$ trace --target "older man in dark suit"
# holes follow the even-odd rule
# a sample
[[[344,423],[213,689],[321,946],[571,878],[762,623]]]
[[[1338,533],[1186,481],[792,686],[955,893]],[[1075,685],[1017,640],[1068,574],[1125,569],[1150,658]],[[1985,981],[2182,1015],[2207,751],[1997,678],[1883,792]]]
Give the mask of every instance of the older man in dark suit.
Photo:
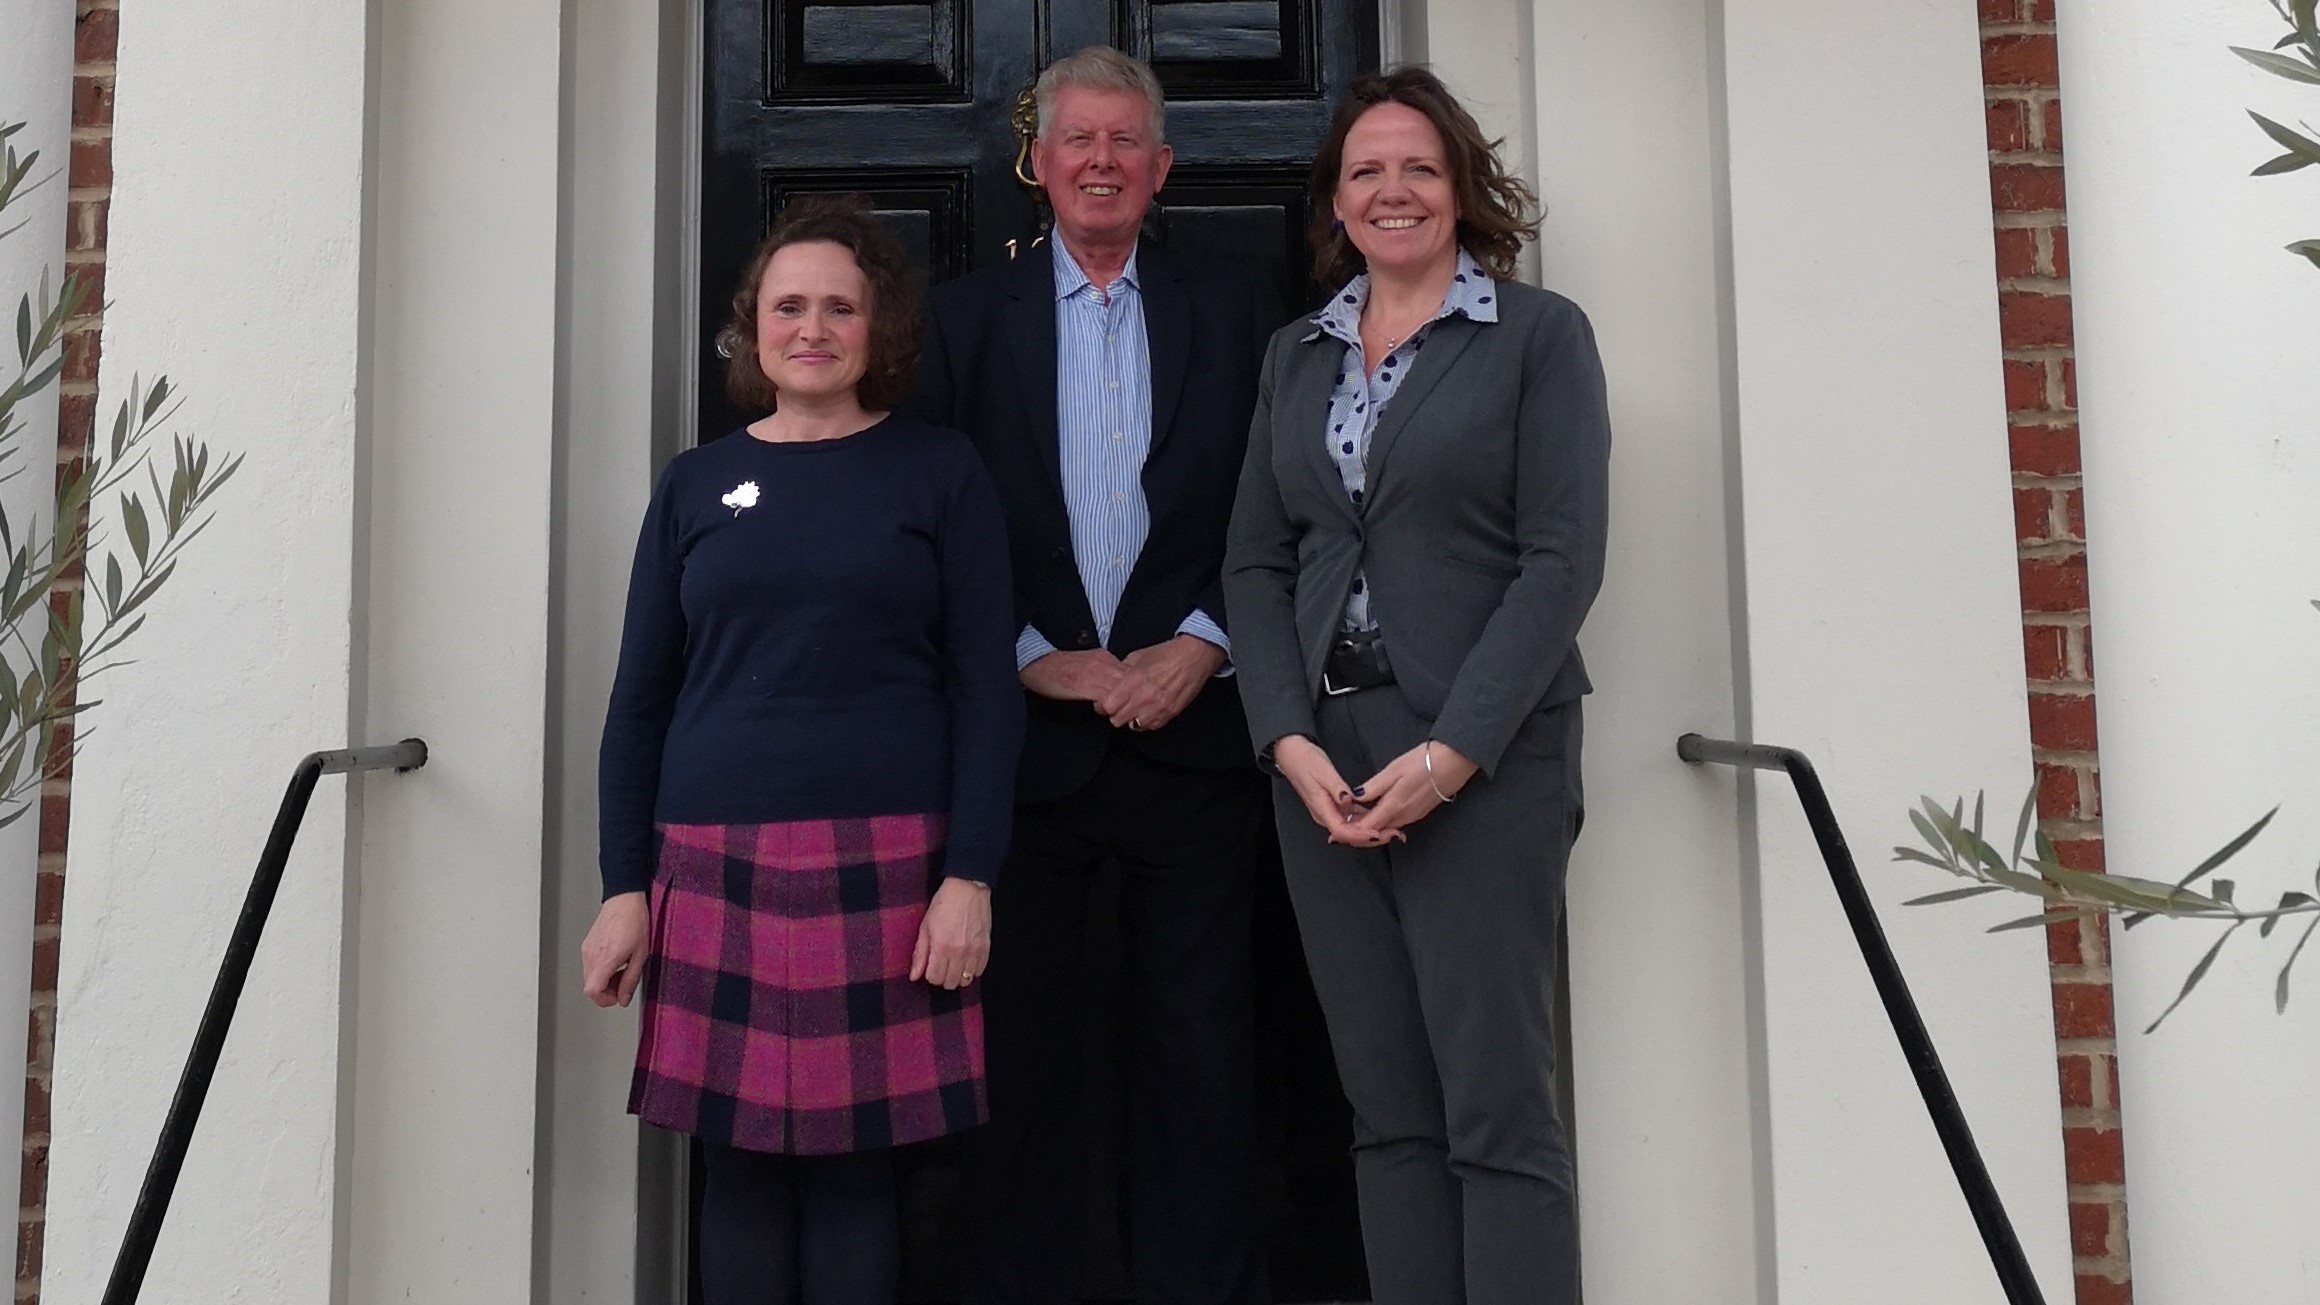
[[[1262,276],[1179,258],[1138,242],[1142,222],[1169,169],[1161,92],[1148,67],[1114,50],[1096,46],[1053,64],[1038,81],[1039,130],[1030,158],[1057,217],[1048,249],[946,285],[932,294],[916,411],[967,432],[984,455],[1008,514],[1020,625],[1018,664],[1030,703],[1012,851],[995,885],[993,950],[985,997],[991,1123],[967,1139],[961,1256],[968,1305],[1078,1305],[1087,1167],[1080,1027],[1090,886],[1100,862],[1114,857],[1124,869],[1122,912],[1129,977],[1129,1246],[1137,1299],[1155,1305],[1253,1305],[1268,1298],[1255,1207],[1250,926],[1252,861],[1265,818],[1231,670],[1220,583],[1225,533],[1253,406],[1262,347],[1278,312]]]

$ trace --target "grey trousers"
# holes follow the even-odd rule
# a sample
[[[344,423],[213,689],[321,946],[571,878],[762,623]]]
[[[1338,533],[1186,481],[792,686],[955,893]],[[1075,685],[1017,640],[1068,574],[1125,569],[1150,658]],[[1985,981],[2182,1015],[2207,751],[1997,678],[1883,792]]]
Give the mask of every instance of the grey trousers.
[[[1287,882],[1345,1090],[1355,1113],[1353,1149],[1365,1247],[1376,1305],[1575,1305],[1578,1289],[1576,1188],[1554,1091],[1553,981],[1567,857],[1581,821],[1579,704],[1574,700],[1527,719],[1493,777],[1476,777],[1458,797],[1408,829],[1408,842],[1372,850],[1329,845],[1284,779],[1274,784]],[[1409,707],[1398,688],[1389,686],[1323,699],[1318,718],[1320,742],[1349,784],[1360,784],[1387,761],[1425,740],[1430,724]]]

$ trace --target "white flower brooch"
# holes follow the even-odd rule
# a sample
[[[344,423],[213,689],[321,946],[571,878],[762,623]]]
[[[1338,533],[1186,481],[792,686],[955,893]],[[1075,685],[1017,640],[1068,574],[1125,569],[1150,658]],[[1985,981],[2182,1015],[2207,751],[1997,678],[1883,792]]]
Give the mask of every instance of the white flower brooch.
[[[757,482],[750,480],[741,483],[733,490],[721,498],[720,502],[724,505],[732,508],[736,517],[742,511],[753,507],[757,504],[760,492]]]

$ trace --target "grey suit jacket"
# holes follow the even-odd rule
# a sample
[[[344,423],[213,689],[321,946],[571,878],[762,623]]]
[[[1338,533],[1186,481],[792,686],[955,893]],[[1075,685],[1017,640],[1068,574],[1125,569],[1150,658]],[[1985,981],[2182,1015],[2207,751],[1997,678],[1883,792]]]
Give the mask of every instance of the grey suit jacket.
[[[1496,324],[1454,317],[1437,322],[1372,437],[1363,505],[1353,504],[1325,447],[1323,424],[1345,349],[1308,319],[1292,322],[1270,340],[1228,540],[1224,584],[1233,654],[1253,742],[1260,749],[1288,733],[1314,735],[1322,665],[1356,568],[1366,569],[1372,605],[1400,685],[1413,708],[1434,721],[1432,735],[1491,773],[1529,718],[1590,691],[1575,638],[1601,582],[1605,553],[1609,437],[1604,380],[1591,326],[1577,305],[1546,290],[1502,281]]]

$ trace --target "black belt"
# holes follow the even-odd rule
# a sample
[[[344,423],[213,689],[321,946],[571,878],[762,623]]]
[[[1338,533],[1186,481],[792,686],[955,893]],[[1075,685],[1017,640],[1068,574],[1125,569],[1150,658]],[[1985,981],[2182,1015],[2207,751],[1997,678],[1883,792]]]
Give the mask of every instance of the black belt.
[[[1395,676],[1379,631],[1370,630],[1352,634],[1342,634],[1334,639],[1326,655],[1322,675],[1322,687],[1326,695],[1335,696],[1395,683]]]

